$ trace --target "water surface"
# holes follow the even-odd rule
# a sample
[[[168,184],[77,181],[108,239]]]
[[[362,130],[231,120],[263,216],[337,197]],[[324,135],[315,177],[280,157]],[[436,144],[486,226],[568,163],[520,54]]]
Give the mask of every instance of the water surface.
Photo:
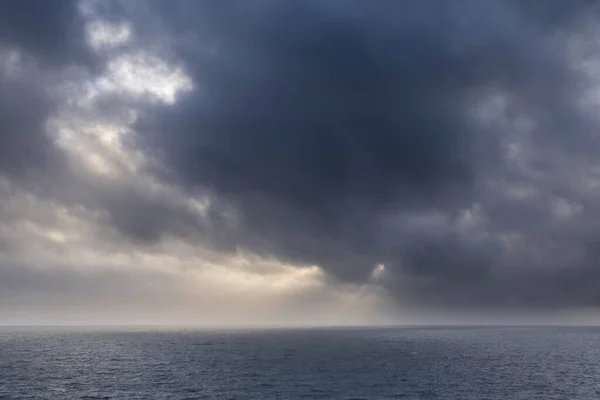
[[[3,328],[0,332],[0,399],[366,399],[596,399],[600,398],[600,328],[443,328],[313,329],[182,331],[55,330]]]

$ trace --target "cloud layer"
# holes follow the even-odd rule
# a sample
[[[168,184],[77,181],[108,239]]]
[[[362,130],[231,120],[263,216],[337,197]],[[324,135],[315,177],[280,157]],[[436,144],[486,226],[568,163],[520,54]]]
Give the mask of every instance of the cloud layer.
[[[303,312],[302,321],[324,321],[356,303],[364,310],[345,320],[357,322],[376,309],[390,318],[400,310],[431,308],[446,310],[552,310],[595,308],[600,300],[597,293],[600,177],[598,121],[600,59],[596,43],[598,6],[595,1],[372,1],[261,1],[219,2],[156,1],[144,2],[47,1],[40,10],[17,0],[2,2],[0,37],[0,177],[1,185],[0,278],[0,301],[20,316],[34,299],[56,299],[55,311],[65,307],[64,299],[89,299],[89,309],[101,313],[125,303],[148,304],[153,296],[194,323],[194,308],[241,319],[250,303],[260,319],[294,321],[289,315]]]

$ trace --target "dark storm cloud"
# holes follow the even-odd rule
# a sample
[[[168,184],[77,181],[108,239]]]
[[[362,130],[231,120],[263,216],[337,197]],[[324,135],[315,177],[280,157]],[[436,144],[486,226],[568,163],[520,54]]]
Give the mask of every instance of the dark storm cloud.
[[[0,171],[12,175],[17,175],[21,177],[35,169],[44,169],[57,167],[60,162],[59,157],[53,144],[44,132],[44,125],[51,109],[51,105],[49,104],[42,91],[22,83],[4,81],[0,86]]]
[[[86,45],[83,27],[83,21],[80,17],[78,9],[79,2],[75,0],[50,0],[46,1],[26,0],[7,0],[0,3],[0,44],[23,51],[45,63],[55,66],[76,61],[88,63],[92,60],[92,53]]]
[[[504,157],[504,149],[515,128],[479,122],[473,115],[473,106],[497,91],[507,97],[506,121],[532,120],[535,129],[527,137],[541,159],[536,168],[559,168],[547,158],[558,153],[563,157],[582,156],[599,141],[590,134],[594,126],[578,105],[582,78],[572,69],[564,49],[581,21],[594,16],[596,2],[524,1],[466,1],[343,2],[339,1],[206,3],[158,2],[156,14],[164,16],[162,28],[174,35],[170,42],[196,83],[196,90],[168,109],[149,111],[138,127],[143,144],[160,157],[188,190],[206,190],[236,212],[239,222],[228,239],[259,253],[297,262],[318,264],[340,279],[364,280],[376,262],[385,262],[395,276],[387,279],[391,289],[425,301],[448,303],[501,303],[524,297],[536,286],[525,257],[504,267],[503,221],[513,209],[524,213],[539,206],[521,204],[489,189],[487,179],[532,180]],[[479,202],[499,220],[488,223],[485,240],[466,240],[454,225],[448,235],[428,233],[425,237],[399,226],[390,228],[386,219],[397,213],[438,212],[452,220],[460,210]],[[568,271],[544,271],[542,303]],[[527,271],[499,277],[496,268],[513,271],[520,262]],[[528,239],[537,241],[542,234],[520,224]],[[551,218],[545,208],[534,221]],[[530,181],[544,191],[548,182]],[[590,259],[577,260],[585,266]]]
[[[67,168],[64,157],[45,133],[45,123],[57,106],[40,80],[3,78],[0,84],[0,174],[20,182],[34,170],[47,172],[53,187],[41,185],[42,194],[67,206],[80,204],[106,212],[106,221],[133,241],[127,245],[151,245],[169,233],[226,251],[242,249],[296,263],[321,265],[332,277],[345,282],[366,282],[375,263],[385,263],[386,271],[379,282],[406,303],[455,306],[598,306],[596,246],[600,231],[595,183],[597,124],[581,107],[582,76],[570,63],[571,39],[597,17],[596,1],[493,0],[335,1],[155,1],[143,2],[98,2],[103,18],[133,22],[135,45],[183,65],[196,87],[168,106],[112,94],[100,100],[96,112],[109,114],[131,105],[143,108],[136,130],[139,147],[160,162],[161,171],[151,170],[158,182],[210,197],[211,204],[205,221],[174,200],[127,181],[116,183]],[[37,62],[41,73],[75,65],[102,66],[87,48],[77,1],[0,1],[0,49],[16,49]],[[506,106],[491,123],[475,116],[496,94],[504,99]],[[36,285],[54,281],[49,276],[28,277]],[[512,145],[516,156],[506,156]]]
[[[429,15],[428,5],[407,4],[391,11],[400,15],[400,24],[384,15],[390,11],[348,2],[348,8],[319,2],[293,3],[266,2],[228,8],[212,3],[194,13],[208,47],[215,47],[211,55],[186,59],[200,89],[161,117],[151,129],[158,131],[155,144],[187,186],[197,184],[212,191],[240,211],[248,236],[258,234],[274,254],[305,262],[331,263],[338,274],[357,271],[351,260],[335,260],[345,253],[359,259],[362,252],[373,255],[378,249],[371,236],[377,228],[379,213],[391,207],[442,206],[453,197],[460,204],[473,179],[473,160],[479,156],[478,133],[466,114],[463,99],[468,89],[505,80],[504,71],[496,65],[496,56],[487,49],[454,48],[444,37],[454,28],[451,16],[440,15],[442,26],[429,25],[420,19]],[[362,274],[372,268],[361,259]],[[480,69],[491,71],[481,78]],[[507,51],[498,45],[495,51]]]

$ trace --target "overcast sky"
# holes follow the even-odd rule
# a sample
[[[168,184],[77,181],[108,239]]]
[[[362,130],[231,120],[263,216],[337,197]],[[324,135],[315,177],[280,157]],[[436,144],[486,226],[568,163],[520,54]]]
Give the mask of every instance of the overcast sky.
[[[359,324],[474,321],[490,322],[535,316],[544,321],[596,322],[600,297],[600,3],[587,0],[302,0],[194,0],[1,0],[0,13],[0,324]]]

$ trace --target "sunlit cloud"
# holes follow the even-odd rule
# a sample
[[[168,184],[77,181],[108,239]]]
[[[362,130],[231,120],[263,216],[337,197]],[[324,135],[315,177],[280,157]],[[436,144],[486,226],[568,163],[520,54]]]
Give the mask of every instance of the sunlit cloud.
[[[97,50],[100,50],[116,48],[129,42],[131,38],[131,28],[127,23],[113,24],[106,21],[96,20],[88,23],[87,28],[88,41],[93,48]]]

